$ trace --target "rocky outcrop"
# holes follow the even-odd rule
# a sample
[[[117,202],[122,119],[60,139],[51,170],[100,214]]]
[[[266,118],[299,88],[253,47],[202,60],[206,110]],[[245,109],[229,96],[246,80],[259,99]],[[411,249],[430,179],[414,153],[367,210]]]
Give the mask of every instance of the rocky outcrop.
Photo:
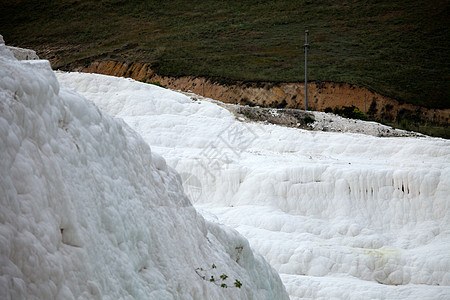
[[[162,85],[172,89],[185,91],[189,90],[197,94],[228,103],[268,107],[304,109],[304,83],[238,82],[240,81],[226,82],[216,79],[188,76],[174,77],[157,75],[148,63],[125,63],[110,61],[96,61],[86,67],[76,69],[79,71],[127,77],[148,82],[158,82]],[[406,118],[426,121],[431,123],[445,126],[449,124],[450,114],[450,109],[429,109],[405,103],[400,103],[394,99],[385,96],[363,87],[346,83],[324,82],[309,82],[308,87],[308,109],[323,111],[328,108],[340,107],[353,105],[373,119],[381,119],[393,121],[398,121],[402,118]]]
[[[6,46],[13,54],[17,60],[38,60],[39,58],[35,51],[33,50],[15,47],[10,46]]]
[[[18,48],[19,47],[6,46],[6,48],[10,50],[17,60],[35,60],[39,59],[39,58],[35,51],[30,49]],[[5,42],[2,35],[0,35],[0,44],[5,44]]]

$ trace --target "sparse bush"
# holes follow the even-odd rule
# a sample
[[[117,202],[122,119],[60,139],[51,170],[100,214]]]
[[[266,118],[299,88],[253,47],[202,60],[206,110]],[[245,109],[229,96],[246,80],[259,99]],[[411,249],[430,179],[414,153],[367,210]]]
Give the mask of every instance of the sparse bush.
[[[342,116],[348,118],[364,120],[368,120],[368,116],[361,111],[356,107],[353,105],[351,106],[343,106],[340,110],[337,106],[336,108],[335,106],[334,113]]]
[[[376,99],[374,97],[369,108],[368,113],[370,116],[374,116],[377,112],[378,111],[376,107],[377,107]]]
[[[355,108],[352,112],[351,116],[350,117],[350,118],[363,120],[367,120],[368,118],[369,117],[357,108]]]
[[[304,123],[307,125],[314,122],[315,121],[312,117],[308,116],[305,116],[304,119]]]
[[[386,112],[388,112],[392,110],[394,106],[390,104],[386,104],[385,107]]]
[[[276,105],[276,108],[280,108],[278,109],[285,108],[287,105],[287,103],[285,99],[283,99],[282,102]]]
[[[333,109],[333,113],[339,115],[343,114],[342,113],[341,108],[340,110],[337,106]]]

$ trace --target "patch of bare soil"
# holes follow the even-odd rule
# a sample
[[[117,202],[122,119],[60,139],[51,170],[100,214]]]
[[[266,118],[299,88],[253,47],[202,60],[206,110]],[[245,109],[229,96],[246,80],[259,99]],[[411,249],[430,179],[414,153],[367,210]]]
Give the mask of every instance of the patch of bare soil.
[[[313,111],[306,111],[298,109],[288,109],[266,108],[245,105],[225,103],[198,95],[192,92],[187,92],[179,91],[188,96],[194,101],[202,100],[215,103],[225,108],[234,114],[238,120],[246,122],[257,122],[268,123],[288,127],[317,131],[353,133],[365,134],[380,137],[406,137],[408,136],[421,137],[425,136],[419,133],[396,129],[376,122],[365,121],[345,118],[339,116],[332,113],[328,113]]]

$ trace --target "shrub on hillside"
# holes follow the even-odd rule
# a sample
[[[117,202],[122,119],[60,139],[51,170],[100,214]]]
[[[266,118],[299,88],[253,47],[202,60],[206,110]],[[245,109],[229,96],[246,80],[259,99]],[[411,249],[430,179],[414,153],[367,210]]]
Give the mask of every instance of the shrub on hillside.
[[[361,111],[356,107],[353,105],[351,106],[344,106],[341,108],[335,107],[333,111],[334,113],[347,118],[358,119],[363,120],[367,120],[368,118],[368,116]]]

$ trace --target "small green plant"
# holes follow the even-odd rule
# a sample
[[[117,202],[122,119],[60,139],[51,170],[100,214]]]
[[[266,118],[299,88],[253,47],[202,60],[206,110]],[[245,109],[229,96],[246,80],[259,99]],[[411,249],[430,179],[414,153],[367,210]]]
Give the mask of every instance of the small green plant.
[[[199,268],[195,269],[196,272],[199,277],[206,281],[213,283],[222,288],[242,288],[242,284],[237,278],[231,286],[231,282],[226,282],[229,278],[228,274],[223,273],[219,276],[216,270],[217,270],[217,266],[213,263],[209,272],[203,268]],[[217,277],[219,278],[221,279],[217,279]]]
[[[234,283],[234,284],[237,288],[241,288],[242,287],[242,283],[238,280],[236,279]]]

